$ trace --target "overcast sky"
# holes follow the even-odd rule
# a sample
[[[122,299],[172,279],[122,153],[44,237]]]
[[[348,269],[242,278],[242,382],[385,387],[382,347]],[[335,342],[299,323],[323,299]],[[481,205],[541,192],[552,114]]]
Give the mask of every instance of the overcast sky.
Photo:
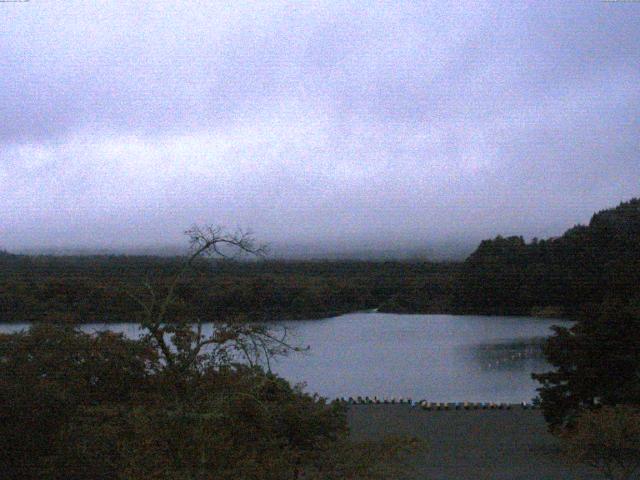
[[[379,248],[414,246],[451,239],[475,239],[512,234],[546,237],[589,220],[591,213],[640,194],[640,3],[588,1],[391,2],[129,1],[32,0],[25,3],[0,3],[0,249],[72,246],[95,247],[184,243],[182,232],[195,222],[253,229],[257,237],[267,242]]]

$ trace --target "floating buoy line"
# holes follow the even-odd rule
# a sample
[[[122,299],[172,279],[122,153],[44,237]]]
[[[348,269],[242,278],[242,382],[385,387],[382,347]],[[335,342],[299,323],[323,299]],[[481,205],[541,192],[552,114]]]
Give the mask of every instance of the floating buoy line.
[[[502,402],[433,402],[425,400],[421,400],[414,402],[411,398],[395,397],[387,398],[369,397],[367,396],[363,397],[360,396],[356,397],[340,397],[335,399],[335,402],[348,405],[388,405],[393,404],[406,405],[428,411],[465,410],[508,410],[518,407],[522,409],[539,409],[538,404],[527,402],[522,402],[518,404],[514,404]]]

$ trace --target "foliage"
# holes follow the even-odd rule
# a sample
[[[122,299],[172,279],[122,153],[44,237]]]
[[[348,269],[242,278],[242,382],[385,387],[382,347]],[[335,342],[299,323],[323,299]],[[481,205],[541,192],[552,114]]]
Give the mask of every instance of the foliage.
[[[588,226],[575,226],[560,237],[526,243],[522,237],[512,237],[483,241],[474,253],[463,264],[456,288],[455,298],[452,303],[457,310],[469,313],[494,314],[520,314],[527,315],[533,312],[546,310],[562,315],[574,317],[586,308],[616,299],[640,299],[640,292],[637,287],[640,283],[640,199],[633,199],[613,209],[601,211],[593,216]]]
[[[84,334],[67,325],[35,325],[30,331],[0,336],[0,462],[8,478],[27,479],[282,479],[383,478],[388,460],[396,458],[414,444],[404,441],[379,444],[379,453],[368,445],[359,446],[349,440],[344,407],[307,394],[259,366],[260,357],[268,359],[291,349],[283,337],[260,325],[231,322],[218,323],[205,335],[199,318],[189,320],[173,311],[178,284],[201,256],[211,253],[226,257],[226,247],[253,254],[261,252],[245,234],[228,235],[219,229],[190,229],[191,251],[168,284],[158,287],[146,282],[147,298],[130,295],[143,310],[142,327],[148,333],[135,341],[110,333]],[[238,354],[243,355],[245,363],[238,363]]]
[[[600,405],[640,404],[640,319],[640,311],[621,302],[609,303],[590,313],[585,313],[572,328],[555,327],[555,335],[550,337],[544,348],[545,357],[556,370],[532,376],[543,385],[539,389],[542,408],[546,418],[552,428],[566,426],[584,409],[590,409]]]
[[[175,298],[169,313],[175,318],[193,319],[197,317],[205,321],[224,320],[240,316],[254,321],[321,318],[359,310],[379,308],[384,311],[411,312],[445,312],[457,266],[453,264],[342,261],[294,262],[261,259],[257,261],[239,261],[200,259],[179,280],[174,290]],[[183,259],[133,256],[58,257],[50,256],[16,256],[15,260],[0,259],[0,322],[62,321],[74,323],[126,322],[143,319],[144,309],[128,297],[124,292],[146,299],[149,293],[145,283],[149,283],[159,292],[166,292],[177,270],[181,268]]]
[[[133,341],[111,333],[88,335],[67,326],[40,325],[25,333],[0,336],[0,460],[5,478],[26,479],[113,479],[196,478],[200,479],[363,478],[380,478],[386,467],[381,461],[384,457],[372,453],[388,450],[393,459],[411,443],[399,442],[377,445],[378,450],[349,442],[343,407],[306,394],[279,378],[256,367],[213,363],[211,359],[203,360],[187,375],[177,376],[176,371],[163,365],[155,351],[144,341]]]
[[[617,479],[622,480],[630,479],[640,468],[640,411],[638,407],[622,406],[610,407],[606,406],[592,411],[586,411],[579,416],[572,427],[561,434],[562,443],[569,458],[577,462],[585,464],[597,469],[609,479],[613,480]]]
[[[68,478],[88,478],[100,471],[112,471],[106,463],[112,455],[99,455],[100,462],[92,465],[92,469],[85,468],[67,440],[73,429],[89,426],[80,420],[88,414],[90,419],[96,419],[96,414],[107,415],[110,409],[134,404],[138,395],[143,395],[149,386],[148,379],[157,366],[157,355],[144,345],[111,333],[100,333],[90,337],[67,326],[36,325],[29,332],[0,336],[0,463],[4,469],[6,478],[65,478],[54,474],[64,462]],[[95,454],[104,453],[103,442],[95,442]],[[87,470],[87,476],[81,477],[75,470]]]

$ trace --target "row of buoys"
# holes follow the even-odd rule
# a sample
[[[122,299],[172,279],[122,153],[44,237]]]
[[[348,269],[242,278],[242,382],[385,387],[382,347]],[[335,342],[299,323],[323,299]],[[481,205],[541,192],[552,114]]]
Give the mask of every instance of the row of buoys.
[[[461,402],[455,403],[431,402],[424,400],[418,403],[419,408],[426,410],[476,410],[481,409],[485,410],[492,409],[508,410],[512,408],[512,405],[507,403],[483,402]]]
[[[449,402],[430,402],[423,400],[415,403],[409,398],[405,398],[401,397],[397,398],[359,397],[351,397],[347,398],[341,397],[335,399],[336,402],[351,405],[382,405],[380,404],[391,405],[395,404],[404,405],[413,405],[424,410],[511,410],[515,405],[510,403],[482,402],[459,402],[455,403]],[[519,406],[526,410],[533,410],[539,408],[538,404],[523,402]]]
[[[485,402],[465,402],[451,403],[431,402],[424,400],[417,403],[418,407],[424,410],[503,410],[509,410],[515,406],[515,405],[507,403]],[[535,409],[539,407],[531,403],[523,402],[519,405],[524,409]]]
[[[430,411],[433,410],[509,410],[515,406],[515,404],[490,402],[460,402],[454,403],[448,402],[431,402],[424,400],[417,402],[414,404],[410,398],[379,398],[375,396],[371,398],[367,396],[363,397],[350,397],[346,398],[342,397],[335,399],[335,402],[353,405],[378,404],[401,404],[414,405],[419,408]],[[521,402],[520,407],[523,409],[536,409],[540,407],[537,404]]]
[[[356,404],[405,404],[412,405],[412,400],[409,398],[402,398],[404,397],[396,398],[395,397],[389,398],[379,398],[375,396],[371,398],[367,396],[365,397],[357,396],[359,397],[337,398],[334,400],[339,403],[351,404],[355,405]]]

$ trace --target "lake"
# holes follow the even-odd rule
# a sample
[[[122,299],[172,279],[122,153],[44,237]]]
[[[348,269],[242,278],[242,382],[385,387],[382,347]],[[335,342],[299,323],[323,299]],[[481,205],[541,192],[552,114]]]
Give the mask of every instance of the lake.
[[[307,382],[306,390],[331,398],[354,396],[401,397],[441,402],[513,402],[530,401],[536,394],[537,383],[530,378],[530,373],[546,371],[549,367],[541,353],[541,341],[550,334],[551,325],[572,325],[568,321],[523,317],[388,314],[359,312],[320,320],[275,322],[274,327],[287,327],[296,344],[310,347],[309,351],[277,360],[272,366],[273,370],[294,382]],[[88,324],[81,327],[86,331],[109,329],[135,338],[139,331],[136,324]],[[24,324],[0,324],[0,331],[7,332],[27,328]]]

